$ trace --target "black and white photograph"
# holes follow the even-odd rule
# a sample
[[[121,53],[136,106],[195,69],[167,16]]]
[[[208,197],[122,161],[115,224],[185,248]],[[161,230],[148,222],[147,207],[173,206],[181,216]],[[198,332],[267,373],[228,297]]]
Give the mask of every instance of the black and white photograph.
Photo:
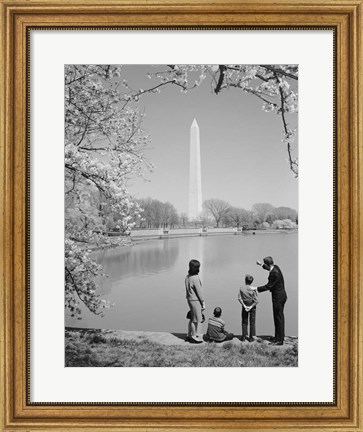
[[[298,140],[298,64],[165,64],[161,65],[101,64],[67,64],[64,69],[65,205],[65,367],[298,367],[298,319],[308,320],[309,311],[301,318],[298,312],[299,181]]]

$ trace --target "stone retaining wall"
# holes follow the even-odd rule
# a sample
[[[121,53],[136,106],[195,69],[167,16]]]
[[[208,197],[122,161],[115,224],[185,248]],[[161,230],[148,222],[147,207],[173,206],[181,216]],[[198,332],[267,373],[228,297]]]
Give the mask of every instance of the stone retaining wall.
[[[136,229],[132,230],[130,236],[134,238],[144,238],[157,237],[162,238],[184,236],[200,236],[205,235],[228,234],[235,234],[242,233],[242,229],[232,228],[197,228],[175,229],[164,229]]]

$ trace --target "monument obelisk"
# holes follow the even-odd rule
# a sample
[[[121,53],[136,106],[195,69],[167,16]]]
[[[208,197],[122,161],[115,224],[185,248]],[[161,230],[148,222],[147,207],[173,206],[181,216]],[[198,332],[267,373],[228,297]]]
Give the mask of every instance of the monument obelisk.
[[[190,131],[190,166],[189,189],[189,220],[195,220],[201,215],[202,211],[202,198],[201,175],[201,168],[200,145],[199,126],[194,118]]]

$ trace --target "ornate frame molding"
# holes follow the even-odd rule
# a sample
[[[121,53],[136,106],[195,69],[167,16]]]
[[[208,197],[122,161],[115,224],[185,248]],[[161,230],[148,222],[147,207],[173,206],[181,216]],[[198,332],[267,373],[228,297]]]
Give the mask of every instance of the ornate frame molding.
[[[1,363],[1,425],[3,430],[19,430],[23,431],[80,429],[157,430],[264,430],[282,429],[290,432],[298,430],[362,431],[363,370],[361,277],[362,263],[360,259],[362,222],[362,100],[362,39],[363,31],[362,12],[363,0],[306,0],[267,0],[261,4],[246,0],[231,0],[224,2],[208,0],[187,1],[161,0],[108,0],[101,5],[92,0],[50,0],[4,1],[0,2],[2,19],[1,44],[3,48],[0,86],[1,102],[1,124],[0,157],[2,218],[1,223],[1,266],[2,270],[0,359]],[[248,406],[215,404],[122,404],[33,404],[28,401],[29,347],[27,328],[29,284],[28,265],[29,232],[27,175],[29,164],[29,131],[28,116],[29,108],[27,71],[28,33],[31,28],[74,28],[119,27],[136,28],[235,27],[239,26],[261,28],[333,28],[336,33],[336,219],[337,226],[336,239],[336,401],[330,404],[252,404]]]

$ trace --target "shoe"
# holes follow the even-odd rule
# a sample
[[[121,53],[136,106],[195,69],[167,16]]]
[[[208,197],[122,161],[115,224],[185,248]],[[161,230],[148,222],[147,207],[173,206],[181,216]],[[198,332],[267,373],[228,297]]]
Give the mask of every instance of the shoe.
[[[190,343],[195,344],[199,344],[203,343],[203,340],[196,339],[195,337],[191,337],[189,341]]]
[[[249,342],[254,342],[255,341],[254,337],[250,336],[252,337],[249,337],[248,341],[249,339]]]
[[[272,345],[278,346],[282,346],[284,343],[280,341],[272,343]]]
[[[240,339],[241,342],[244,342],[246,339],[245,335],[244,337],[243,335]]]
[[[192,337],[187,336],[184,341],[186,342],[190,342],[191,338]]]
[[[269,340],[269,342],[274,343],[279,341],[274,337],[270,337]]]

